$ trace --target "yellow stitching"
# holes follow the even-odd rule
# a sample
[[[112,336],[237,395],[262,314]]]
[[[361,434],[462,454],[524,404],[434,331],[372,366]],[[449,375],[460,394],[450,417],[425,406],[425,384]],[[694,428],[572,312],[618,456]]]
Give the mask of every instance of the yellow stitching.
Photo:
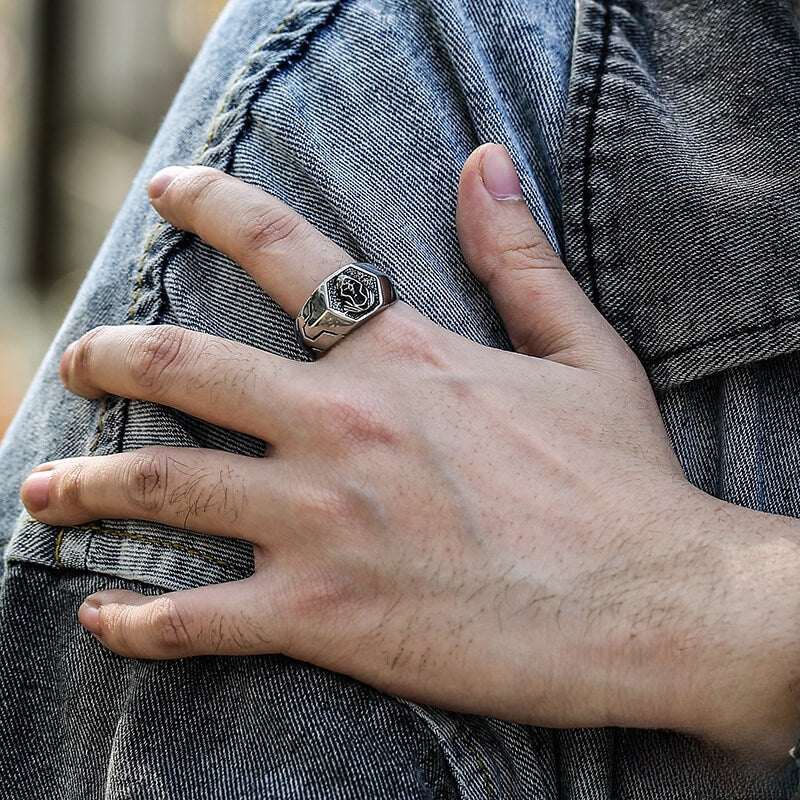
[[[98,419],[95,436],[90,447],[89,453],[90,457],[94,455],[99,444],[105,424],[105,419],[111,404],[109,399],[107,397],[102,400],[100,415]]]
[[[203,157],[210,147],[218,129],[219,123],[240,80],[250,68],[258,54],[279,34],[284,30],[302,0],[299,1],[292,7],[282,22],[250,55],[246,63],[235,76],[216,113],[206,141],[198,156],[198,161]]]
[[[160,220],[152,229],[146,241],[136,274],[136,284],[133,297],[129,308],[125,325],[134,324],[135,314],[144,284],[144,273],[146,265],[146,260],[151,247],[160,231],[166,224]],[[111,406],[110,398],[103,398],[96,428],[95,436],[90,447],[88,455],[94,456],[100,442],[105,425],[106,418]]]
[[[133,534],[92,524],[75,526],[71,529],[91,531],[134,540],[174,549],[193,555],[216,565],[224,567],[241,576],[245,576],[245,573],[227,562],[213,557],[180,544],[158,539],[140,534]],[[60,528],[57,535],[55,551],[55,561],[60,566],[64,566],[59,557],[64,534],[70,529],[66,528]],[[31,524],[40,523],[35,518],[29,517],[24,522]]]
[[[58,567],[62,567],[63,565],[60,559],[60,551],[63,537],[65,530],[64,528],[60,528],[58,533],[55,545],[54,559]],[[31,521],[36,521],[34,520],[28,520]]]
[[[230,570],[236,574],[244,577],[246,573],[234,567],[226,561],[212,557],[207,554],[181,544],[141,534],[134,534],[93,524],[72,526],[74,530],[89,531],[151,544],[165,548],[177,550]],[[62,528],[61,533],[66,530]]]
[[[271,42],[273,38],[284,30],[302,0],[298,0],[292,7],[280,25],[251,53],[246,63],[236,75],[212,121],[207,139],[195,161],[197,164],[209,148],[217,132],[220,120],[240,80],[250,67],[259,53]],[[135,316],[144,283],[144,274],[148,255],[154,242],[165,223],[161,219],[153,228],[148,236],[137,268],[135,289],[125,324],[134,324]],[[94,455],[100,441],[111,402],[106,397],[102,404],[96,430],[96,434],[90,447],[89,455]],[[234,570],[239,574],[243,574],[224,562],[219,562],[201,553],[176,545],[175,549],[179,549]],[[63,533],[62,528],[56,543],[55,559],[58,564],[58,551]],[[111,534],[125,536],[118,531]],[[172,546],[169,542],[166,546]]]
[[[466,728],[460,720],[458,726],[460,736],[466,744],[470,752],[475,759],[486,790],[487,797],[494,797],[494,792],[489,775],[485,763],[481,757],[469,736]]]
[[[136,277],[136,286],[131,304],[128,313],[126,324],[133,324],[138,303],[142,290],[144,282],[144,274],[147,256],[149,255],[150,249],[158,234],[165,224],[163,221],[159,221],[153,228],[150,233],[146,242],[138,267]]]

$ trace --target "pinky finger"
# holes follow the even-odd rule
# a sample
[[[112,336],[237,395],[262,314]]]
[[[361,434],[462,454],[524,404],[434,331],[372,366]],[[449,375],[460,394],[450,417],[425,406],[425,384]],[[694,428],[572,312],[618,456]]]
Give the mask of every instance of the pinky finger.
[[[123,656],[148,659],[174,659],[199,655],[249,655],[281,652],[281,617],[273,600],[255,575],[244,580],[152,596],[141,595],[135,592],[114,590],[102,591],[88,597],[78,611],[79,620],[105,647]]]

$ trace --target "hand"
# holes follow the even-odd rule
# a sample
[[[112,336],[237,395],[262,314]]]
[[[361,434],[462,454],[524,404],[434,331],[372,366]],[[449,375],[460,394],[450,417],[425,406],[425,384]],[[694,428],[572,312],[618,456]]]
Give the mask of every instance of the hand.
[[[158,447],[113,456],[71,459],[42,466],[23,485],[22,498],[38,520],[69,526],[100,518],[141,518],[253,542],[256,573],[242,581],[150,597],[108,590],[87,598],[78,617],[105,645],[123,655],[151,658],[279,652],[354,676],[386,691],[449,708],[549,726],[617,725],[677,728],[723,742],[788,747],[798,711],[788,701],[797,657],[797,608],[776,608],[772,583],[797,575],[797,531],[705,496],[687,483],[669,445],[649,383],[636,358],[580,291],[531,218],[505,150],[492,145],[479,148],[463,167],[457,221],[464,255],[500,311],[517,353],[488,349],[442,329],[403,303],[394,304],[314,364],[298,363],[199,333],[168,327],[98,328],[68,348],[62,360],[62,380],[71,391],[91,399],[108,393],[161,403],[270,442],[269,458],[253,459],[212,451]],[[150,186],[154,206],[171,224],[192,231],[239,262],[293,317],[318,282],[351,258],[296,214],[262,191],[208,168],[160,172]],[[755,555],[771,567],[754,569]],[[764,637],[771,637],[768,665]]]

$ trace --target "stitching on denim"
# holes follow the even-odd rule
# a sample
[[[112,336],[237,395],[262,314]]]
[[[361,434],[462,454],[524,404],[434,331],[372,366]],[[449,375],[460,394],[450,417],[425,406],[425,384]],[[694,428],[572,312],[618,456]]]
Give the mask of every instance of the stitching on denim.
[[[211,123],[208,137],[195,160],[197,164],[209,149],[219,129],[219,123],[241,79],[245,75],[259,53],[274,40],[274,37],[284,31],[304,0],[297,0],[281,23],[250,55],[246,63],[236,75]],[[134,291],[125,324],[134,324],[144,285],[144,278],[151,249],[159,234],[167,225],[162,219],[152,228],[146,240],[136,273]],[[103,434],[108,414],[113,404],[112,399],[104,398],[101,405],[95,434],[89,449],[89,456],[95,455]],[[291,62],[291,58],[285,58],[268,72],[266,79],[261,82],[255,94],[261,94],[268,80],[281,68]],[[57,538],[54,555],[55,563],[59,563],[59,551],[63,532],[62,528]],[[321,25],[325,27],[334,14],[330,11]],[[223,562],[217,562],[232,569],[236,570]],[[233,146],[239,141],[238,135]],[[198,552],[199,557],[205,557]],[[338,3],[332,11],[336,10]]]
[[[346,0],[339,0],[330,7],[324,17],[318,22],[316,27],[304,38],[295,51],[289,51],[269,69],[260,82],[253,95],[253,100],[263,94],[272,79],[281,71],[295,63],[306,54],[310,46],[317,36],[329,26],[341,9]],[[248,107],[244,124],[236,135],[229,149],[228,159],[225,163],[225,171],[229,171],[237,147],[243,137],[247,133],[252,122],[251,103]]]
[[[139,263],[135,277],[135,285],[133,297],[128,311],[125,324],[130,325],[134,324],[136,313],[144,284],[144,274],[149,253],[152,246],[160,231],[166,224],[160,220],[151,230],[146,241]],[[105,397],[102,402],[95,435],[89,450],[89,456],[94,456],[101,440],[107,416],[113,401]]]
[[[485,763],[472,740],[466,727],[461,720],[457,720],[458,733],[475,760],[477,767],[485,788],[487,797],[494,797],[495,793],[492,784],[491,778]]]
[[[245,75],[259,53],[280,33],[284,30],[304,0],[298,0],[277,28],[251,53],[242,69],[236,74],[211,123],[209,133],[205,143],[194,162],[198,164],[211,145],[218,130],[219,123],[241,78]],[[151,249],[159,234],[167,226],[163,220],[159,220],[149,233],[140,259],[135,278],[135,288],[125,324],[134,324],[137,309],[144,285],[144,276]],[[103,399],[95,435],[88,455],[94,455],[100,442],[106,418],[112,404],[111,400]]]
[[[126,324],[134,324],[135,317],[144,284],[144,275],[148,256],[152,246],[162,228],[164,228],[166,223],[161,219],[152,229],[146,241],[136,274],[136,284],[131,304],[127,315]]]
[[[111,406],[111,400],[107,397],[102,400],[102,401],[95,435],[89,450],[89,455],[91,456],[95,455],[98,446],[100,442],[105,424],[106,417]]]
[[[60,528],[57,535],[55,546],[54,559],[57,566],[62,567],[64,566],[60,558],[60,552],[64,533],[66,529],[64,528]],[[35,522],[35,520],[27,520],[30,522]]]
[[[196,549],[178,543],[141,534],[134,534],[94,524],[84,524],[60,529],[56,545],[60,549],[64,533],[70,530],[74,530],[106,535],[119,538],[123,538],[149,544],[166,549],[172,549],[196,557],[213,564],[227,569],[241,577],[246,577],[246,573],[224,560],[216,558]],[[63,567],[63,562],[57,559],[57,563]]]
[[[283,32],[300,5],[305,0],[299,0],[292,7],[279,26],[256,48],[252,51],[246,62],[234,77],[212,121],[208,136],[196,160],[200,160],[210,148],[217,132],[220,121],[240,81],[248,71],[257,56],[271,43],[275,36]]]
[[[690,354],[695,350],[710,344],[721,343],[739,336],[757,333],[763,333],[778,330],[786,325],[800,322],[800,314],[762,325],[749,325],[730,332],[695,343],[679,347],[661,354],[647,361],[652,364],[656,365],[680,355]]]
[[[606,74],[610,47],[610,38],[612,27],[612,11],[610,3],[606,0],[602,1],[604,16],[601,47],[594,86],[589,101],[589,115],[587,126],[583,175],[583,225],[586,242],[586,255],[588,275],[590,280],[590,290],[592,299],[599,304],[596,258],[594,248],[594,231],[591,219],[592,191],[590,185],[590,178],[595,166],[594,142],[597,130],[596,125],[603,85],[603,80]]]

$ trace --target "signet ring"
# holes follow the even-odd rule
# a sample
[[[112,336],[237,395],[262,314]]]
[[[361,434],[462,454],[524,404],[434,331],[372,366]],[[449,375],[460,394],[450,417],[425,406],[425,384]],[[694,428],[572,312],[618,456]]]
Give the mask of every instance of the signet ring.
[[[348,334],[396,301],[396,294],[389,277],[368,263],[352,263],[342,267],[328,277],[315,289],[298,314],[296,321],[298,336],[301,342],[316,354],[324,353],[340,341]]]

